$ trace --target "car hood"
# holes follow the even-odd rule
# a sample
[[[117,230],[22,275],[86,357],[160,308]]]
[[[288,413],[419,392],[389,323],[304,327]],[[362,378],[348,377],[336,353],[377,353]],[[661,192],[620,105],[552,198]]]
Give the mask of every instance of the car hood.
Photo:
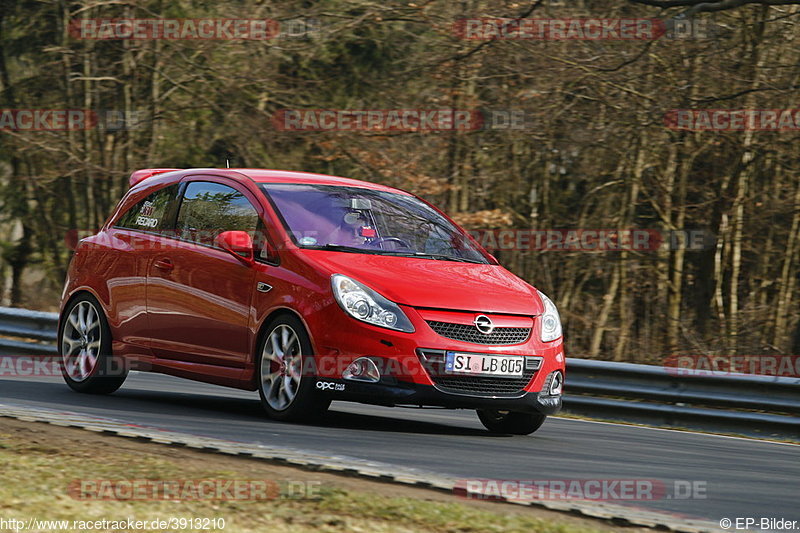
[[[501,266],[497,265],[465,263],[452,261],[314,250],[301,250],[306,257],[332,274],[337,273],[351,277],[377,291],[387,298],[397,303],[418,307],[472,311],[476,312],[517,314],[531,316],[541,314],[543,307],[535,289]]]

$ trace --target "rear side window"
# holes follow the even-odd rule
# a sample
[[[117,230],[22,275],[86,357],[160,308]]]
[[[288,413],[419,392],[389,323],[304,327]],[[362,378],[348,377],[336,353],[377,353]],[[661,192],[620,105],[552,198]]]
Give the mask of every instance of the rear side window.
[[[209,182],[190,182],[185,190],[178,214],[176,228],[177,238],[212,246],[217,235],[225,231],[242,230],[254,235],[259,227],[259,218],[256,210],[243,193],[225,185]]]
[[[151,194],[136,204],[118,219],[115,226],[123,228],[156,232],[169,229],[179,185],[175,184],[159,190]]]

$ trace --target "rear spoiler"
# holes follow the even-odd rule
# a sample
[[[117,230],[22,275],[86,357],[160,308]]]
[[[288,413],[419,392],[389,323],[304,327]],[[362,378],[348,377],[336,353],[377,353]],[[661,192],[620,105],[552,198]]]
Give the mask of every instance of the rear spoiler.
[[[179,170],[183,170],[184,169],[168,168],[153,168],[151,169],[143,169],[135,171],[132,173],[129,179],[129,187],[132,187],[144,180],[155,175]]]

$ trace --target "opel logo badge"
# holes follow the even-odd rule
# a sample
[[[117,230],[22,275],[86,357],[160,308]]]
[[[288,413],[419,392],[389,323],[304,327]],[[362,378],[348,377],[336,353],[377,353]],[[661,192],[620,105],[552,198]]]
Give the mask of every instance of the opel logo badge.
[[[491,334],[494,329],[494,325],[491,319],[484,315],[479,315],[475,317],[474,323],[477,329],[482,333],[486,335]]]

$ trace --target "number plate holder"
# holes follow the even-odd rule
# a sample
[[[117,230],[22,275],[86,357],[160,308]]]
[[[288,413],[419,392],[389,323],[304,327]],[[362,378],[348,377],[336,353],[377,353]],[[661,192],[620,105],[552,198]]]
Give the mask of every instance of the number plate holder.
[[[470,353],[453,351],[445,351],[445,366],[444,370],[446,374],[515,378],[523,377],[526,356]]]

